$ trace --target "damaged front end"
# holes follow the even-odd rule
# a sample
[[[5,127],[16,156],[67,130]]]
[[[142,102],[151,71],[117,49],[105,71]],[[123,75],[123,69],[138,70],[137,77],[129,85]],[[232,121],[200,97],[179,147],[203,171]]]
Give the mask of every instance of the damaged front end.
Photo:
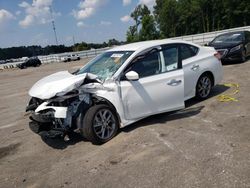
[[[26,112],[30,112],[30,118],[31,122],[29,124],[31,130],[36,133],[45,136],[52,138],[59,137],[63,137],[65,141],[69,140],[68,132],[69,133],[73,131],[78,132],[82,125],[77,122],[79,118],[80,114],[86,112],[88,108],[92,105],[92,94],[84,90],[84,86],[91,83],[101,85],[99,81],[92,75],[82,75],[81,78],[76,78],[75,76],[67,74],[63,72],[59,74],[57,73],[48,78],[44,78],[45,81],[41,80],[36,83],[31,89],[29,93],[32,97],[29,102],[26,108]],[[58,82],[58,77],[62,76],[63,73],[64,75],[63,79],[61,83]],[[65,82],[70,82],[70,84],[66,84]],[[44,88],[44,91],[41,91],[41,88]]]
[[[30,125],[31,130],[39,134],[40,133],[46,134],[46,136],[53,138],[58,136],[63,137],[67,140],[69,132],[78,130],[80,125],[76,123],[79,114],[87,110],[91,106],[90,93],[80,93],[76,90],[77,91],[67,93],[66,95],[59,97],[55,97],[51,99],[47,100],[43,100],[33,97],[31,99],[26,109],[26,112],[31,112],[30,117],[31,120]]]

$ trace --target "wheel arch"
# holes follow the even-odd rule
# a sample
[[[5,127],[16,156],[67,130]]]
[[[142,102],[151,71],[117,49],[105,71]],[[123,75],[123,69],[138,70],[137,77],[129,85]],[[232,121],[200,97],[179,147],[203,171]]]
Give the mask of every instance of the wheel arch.
[[[83,120],[85,116],[87,111],[93,106],[100,104],[104,104],[108,106],[114,111],[117,118],[119,124],[119,128],[121,127],[122,123],[122,121],[120,115],[117,110],[115,106],[111,101],[103,97],[95,95],[96,94],[91,94],[91,103],[86,106],[83,104],[78,107],[78,111],[76,117],[75,115],[74,122],[72,123],[76,124],[76,127],[80,129],[84,126],[83,124]]]
[[[112,102],[111,102],[107,99],[106,98],[95,95],[93,95],[92,98],[93,103],[92,106],[95,105],[100,104],[104,104],[108,105],[112,110],[113,108],[113,110],[116,114],[119,124],[119,128],[121,125],[121,119],[119,114],[116,108],[113,104]]]
[[[212,84],[211,82],[211,86],[212,88],[215,84],[215,79],[213,73],[210,71],[206,71],[202,73],[199,77],[196,84],[195,91],[195,97],[200,100],[203,100],[207,98],[209,94],[205,97],[200,97],[198,93],[197,87],[198,87],[199,80],[204,76],[208,76],[211,80]],[[211,89],[210,90],[211,92]]]
[[[197,81],[196,86],[197,86],[199,80],[202,76],[207,75],[211,78],[212,84],[213,87],[215,83],[215,78],[213,73],[210,71],[206,71],[202,73],[199,77]]]

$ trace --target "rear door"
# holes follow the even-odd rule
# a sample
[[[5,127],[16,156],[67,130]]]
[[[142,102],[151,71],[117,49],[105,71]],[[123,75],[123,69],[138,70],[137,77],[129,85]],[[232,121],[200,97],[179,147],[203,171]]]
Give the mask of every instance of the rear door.
[[[169,57],[168,68],[166,68],[165,63],[165,59],[162,51],[158,51],[151,54],[141,59],[134,62],[126,69],[124,74],[129,71],[134,71],[138,73],[140,78],[136,81],[120,80],[121,96],[125,113],[126,119],[135,119],[162,112],[170,111],[180,109],[184,107],[184,80],[183,71],[179,63],[179,58],[178,56],[179,52],[177,46],[172,46],[170,47],[165,47],[165,51],[169,52]],[[172,64],[170,61],[172,58]]]
[[[196,81],[198,78],[200,74],[201,68],[199,63],[200,63],[198,58],[195,58],[196,54],[197,54],[199,49],[197,47],[186,44],[180,44],[180,54],[183,68],[184,74],[185,83],[184,86],[184,96],[185,100],[190,98],[194,96],[195,95]]]

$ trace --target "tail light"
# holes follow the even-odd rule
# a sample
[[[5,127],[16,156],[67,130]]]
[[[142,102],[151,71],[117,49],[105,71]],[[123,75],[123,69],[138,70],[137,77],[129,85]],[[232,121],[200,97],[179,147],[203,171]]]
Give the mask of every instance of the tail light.
[[[213,55],[219,60],[221,60],[221,56],[219,52],[217,52]]]

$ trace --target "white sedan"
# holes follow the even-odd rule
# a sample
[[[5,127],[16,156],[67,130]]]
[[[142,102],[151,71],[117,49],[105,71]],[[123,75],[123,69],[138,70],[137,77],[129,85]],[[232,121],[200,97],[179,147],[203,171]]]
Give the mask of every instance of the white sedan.
[[[71,54],[63,57],[61,57],[61,61],[66,62],[74,61],[79,60],[80,60],[80,58],[78,54]]]
[[[203,47],[189,42],[169,40],[155,40],[124,45],[113,48],[98,56],[80,69],[73,73],[66,71],[59,72],[46,77],[37,82],[29,91],[29,95],[32,97],[25,111],[31,111],[31,120],[33,120],[30,125],[37,133],[46,130],[47,136],[54,137],[60,135],[67,139],[70,131],[76,131],[80,133],[91,142],[99,144],[107,142],[117,134],[118,129],[126,126],[150,115],[181,109],[185,107],[184,101],[196,97],[202,100],[208,97],[212,88],[222,80],[222,67],[219,54],[212,47]]]

